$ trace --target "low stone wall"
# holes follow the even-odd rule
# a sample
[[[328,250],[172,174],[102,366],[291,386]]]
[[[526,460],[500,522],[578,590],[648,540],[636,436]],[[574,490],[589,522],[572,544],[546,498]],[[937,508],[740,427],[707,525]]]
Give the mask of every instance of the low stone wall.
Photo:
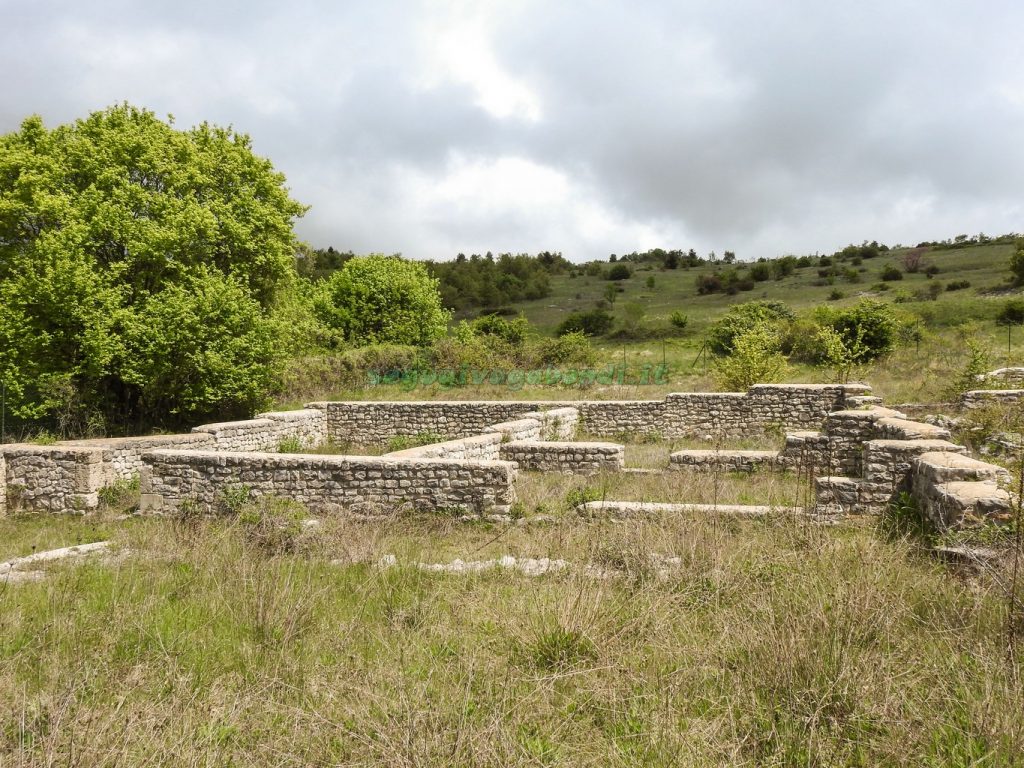
[[[111,451],[99,447],[48,445],[11,444],[2,448],[7,505],[7,512],[21,509],[60,512],[84,512],[97,508],[99,501],[98,490],[114,481]]]
[[[687,469],[702,471],[716,470],[738,472],[750,472],[764,468],[772,468],[781,462],[778,451],[746,450],[718,450],[691,449],[671,453],[669,468],[678,470]]]
[[[432,511],[507,512],[514,499],[515,464],[502,461],[455,461],[445,459],[341,456],[239,452],[158,450],[144,455],[145,467],[141,476],[142,512],[174,513],[186,502],[197,505],[200,511],[215,512],[224,493],[244,487],[254,496],[275,495],[292,499],[319,513],[346,511],[367,514],[390,514],[403,509]]]
[[[871,389],[864,385],[756,385],[746,393],[679,393],[667,395],[664,400],[618,401],[583,400],[579,401],[468,401],[320,402],[307,404],[307,408],[321,410],[326,414],[328,434],[379,444],[397,436],[430,433],[446,439],[461,438],[493,430],[494,425],[532,417],[538,411],[544,419],[564,418],[557,415],[564,409],[575,409],[586,433],[610,437],[622,434],[658,434],[666,438],[703,435],[742,436],[773,430],[819,427],[830,412],[847,408],[854,398],[866,397]],[[567,430],[560,435],[541,435],[545,439],[564,439],[572,436]]]
[[[1024,384],[1024,367],[1005,367],[982,374],[977,377],[979,381],[988,382],[999,382],[1007,384]]]
[[[503,461],[515,462],[521,469],[536,471],[552,471],[567,474],[592,475],[605,471],[621,471],[624,466],[624,445],[605,442],[556,442],[516,441],[500,444],[500,456]]]
[[[81,440],[60,442],[59,446],[75,446],[101,448],[110,451],[113,476],[119,479],[128,479],[140,473],[143,466],[142,457],[144,453],[163,448],[198,449],[215,447],[215,437],[208,433],[189,434],[157,435],[153,436]]]
[[[912,462],[911,481],[912,493],[924,514],[941,530],[989,517],[1007,515],[1011,510],[1010,495],[997,484],[1009,480],[1009,473],[1003,468],[962,455],[949,452],[933,452],[920,455]]]
[[[1002,390],[974,390],[966,392],[961,396],[960,404],[963,408],[970,409],[983,407],[989,405],[1014,405],[1024,401],[1024,389],[1006,389]]]
[[[384,454],[385,457],[410,459],[419,458],[441,458],[453,460],[467,460],[471,459],[490,460],[499,460],[499,447],[503,441],[502,433],[495,432],[466,438],[425,445]]]
[[[192,433],[204,433],[213,436],[213,449],[225,451],[276,451],[283,440],[297,439],[304,448],[316,447],[328,439],[327,421],[322,409],[304,409],[304,410],[263,413],[250,420],[202,425],[192,429]]]

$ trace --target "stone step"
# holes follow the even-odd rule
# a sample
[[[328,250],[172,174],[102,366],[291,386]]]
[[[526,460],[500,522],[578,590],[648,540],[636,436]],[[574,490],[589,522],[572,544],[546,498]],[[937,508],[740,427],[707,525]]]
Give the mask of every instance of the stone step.
[[[927,496],[918,500],[923,504],[925,513],[942,529],[978,522],[985,518],[1008,521],[1012,514],[1012,505],[1009,493],[990,481],[955,481],[932,486]]]
[[[949,452],[929,452],[919,456],[912,462],[915,481],[922,480],[935,484],[963,481],[986,481],[995,482],[1009,480],[1009,471],[996,465],[981,461],[965,455]]]
[[[779,452],[768,450],[725,450],[687,449],[670,454],[670,469],[693,469],[701,471],[711,471],[718,469],[727,471],[750,472],[765,467],[771,467],[779,463]]]
[[[950,431],[946,428],[931,424],[893,417],[886,417],[875,422],[875,436],[880,439],[914,440],[921,439],[948,440],[951,436]]]

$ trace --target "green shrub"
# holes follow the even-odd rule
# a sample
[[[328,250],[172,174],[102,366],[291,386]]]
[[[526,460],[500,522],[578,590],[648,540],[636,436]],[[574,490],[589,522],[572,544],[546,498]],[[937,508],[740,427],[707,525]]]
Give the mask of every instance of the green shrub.
[[[628,279],[633,275],[629,267],[625,264],[617,263],[608,270],[606,277],[608,280],[615,281],[620,281]]]
[[[495,314],[489,314],[480,317],[473,321],[470,325],[475,335],[494,337],[513,345],[520,345],[524,343],[531,331],[530,323],[525,316],[520,315],[510,320],[500,317]]]
[[[140,479],[139,474],[134,474],[131,478],[124,478],[116,480],[112,483],[101,488],[98,492],[99,501],[107,508],[120,511],[128,511],[139,503]]]
[[[582,333],[588,336],[600,336],[611,330],[614,322],[613,316],[605,310],[601,309],[591,310],[572,313],[563,320],[558,326],[557,335],[561,336],[570,333]]]
[[[369,256],[352,258],[325,282],[315,304],[316,312],[324,324],[335,329],[352,344],[404,344],[416,346],[428,345],[445,334],[450,314],[442,307],[437,280],[430,275],[423,264],[392,256],[374,254]]]
[[[860,351],[857,362],[865,362],[879,357],[891,350],[894,344],[898,325],[892,310],[884,303],[870,299],[863,299],[851,307],[823,313],[822,324],[831,327],[841,335],[844,343],[851,347],[856,346]]]
[[[778,382],[785,376],[787,369],[787,360],[781,352],[781,339],[777,328],[770,321],[764,321],[754,327],[744,331],[735,337],[729,355],[717,360],[715,374],[720,384],[728,391],[746,391],[752,384]]]
[[[291,436],[280,439],[277,448],[277,453],[288,454],[295,454],[304,452],[304,445],[301,439],[296,436]]]
[[[903,280],[903,273],[896,265],[887,265],[880,271],[880,279],[887,282],[895,281]]]
[[[970,287],[971,285],[970,281],[966,280],[957,280],[946,283],[946,292],[966,289]]]
[[[698,295],[705,295],[723,291],[723,282],[719,274],[701,274],[696,277],[695,284]]]
[[[769,280],[771,276],[771,269],[767,262],[758,262],[751,265],[749,271],[750,279],[756,282],[763,282]]]
[[[576,366],[583,367],[593,365],[597,360],[597,353],[587,336],[581,332],[576,331],[567,333],[554,339],[542,339],[537,346],[537,354],[538,360],[542,365],[563,366]]]
[[[671,325],[678,330],[682,330],[686,328],[688,324],[688,316],[680,310],[674,310],[669,316],[669,320]]]
[[[710,349],[717,354],[726,354],[733,348],[734,340],[739,334],[765,324],[780,329],[795,318],[793,311],[781,301],[767,300],[758,300],[735,305],[719,320],[708,329],[708,341]]]

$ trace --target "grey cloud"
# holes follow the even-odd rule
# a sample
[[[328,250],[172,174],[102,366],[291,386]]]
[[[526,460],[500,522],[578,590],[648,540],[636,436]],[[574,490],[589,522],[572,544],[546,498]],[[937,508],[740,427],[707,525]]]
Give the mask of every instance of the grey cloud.
[[[1024,14],[1013,2],[878,2],[838,4],[817,2],[501,3],[490,8],[487,25],[497,61],[538,96],[543,116],[538,122],[496,118],[479,107],[472,87],[451,81],[418,88],[423,24],[435,19],[438,6],[427,3],[208,3],[142,4],[125,1],[15,3],[0,1],[0,66],[9,75],[0,86],[0,130],[12,130],[29,113],[38,112],[53,124],[124,99],[175,114],[180,125],[207,119],[248,131],[256,147],[288,175],[294,196],[313,206],[299,230],[317,244],[362,250],[400,250],[412,256],[449,256],[463,249],[558,248],[575,258],[594,258],[639,246],[621,242],[646,224],[670,234],[673,246],[737,250],[742,257],[831,249],[864,237],[906,242],[964,232],[1019,230],[1024,162],[1024,67],[1012,30],[1020,29]],[[572,211],[446,211],[429,198],[431,184],[416,186],[427,199],[408,197],[413,180],[443,179],[454,156],[485,161],[512,156],[555,169],[626,227],[603,248],[577,229]]]

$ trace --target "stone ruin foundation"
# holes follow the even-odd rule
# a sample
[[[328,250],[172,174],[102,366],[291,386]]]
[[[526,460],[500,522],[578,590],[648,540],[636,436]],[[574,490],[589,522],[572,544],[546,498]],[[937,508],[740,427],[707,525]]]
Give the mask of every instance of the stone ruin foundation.
[[[786,446],[780,451],[687,450],[671,454],[668,470],[750,471],[763,466],[798,469],[815,478],[815,511],[822,514],[877,513],[901,493],[910,494],[937,526],[954,526],[971,517],[1003,514],[1011,508],[1004,469],[968,457],[943,428],[909,420],[902,413],[882,407],[866,385],[757,385],[744,393],[676,393],[661,400],[313,402],[301,410],[260,414],[252,420],[198,426],[187,434],[70,441],[50,445],[14,444],[0,446],[0,511],[88,512],[98,507],[101,488],[139,476],[142,514],[174,514],[187,504],[201,511],[213,511],[224,494],[243,487],[253,496],[271,495],[295,499],[316,513],[389,514],[399,509],[487,514],[506,513],[515,501],[515,481],[518,470],[588,474],[624,469],[624,446],[615,442],[575,441],[579,431],[609,439],[624,434],[658,437],[735,437],[784,432]],[[410,434],[437,436],[433,443],[374,456],[278,452],[287,442],[308,451],[328,443],[379,445]]]

